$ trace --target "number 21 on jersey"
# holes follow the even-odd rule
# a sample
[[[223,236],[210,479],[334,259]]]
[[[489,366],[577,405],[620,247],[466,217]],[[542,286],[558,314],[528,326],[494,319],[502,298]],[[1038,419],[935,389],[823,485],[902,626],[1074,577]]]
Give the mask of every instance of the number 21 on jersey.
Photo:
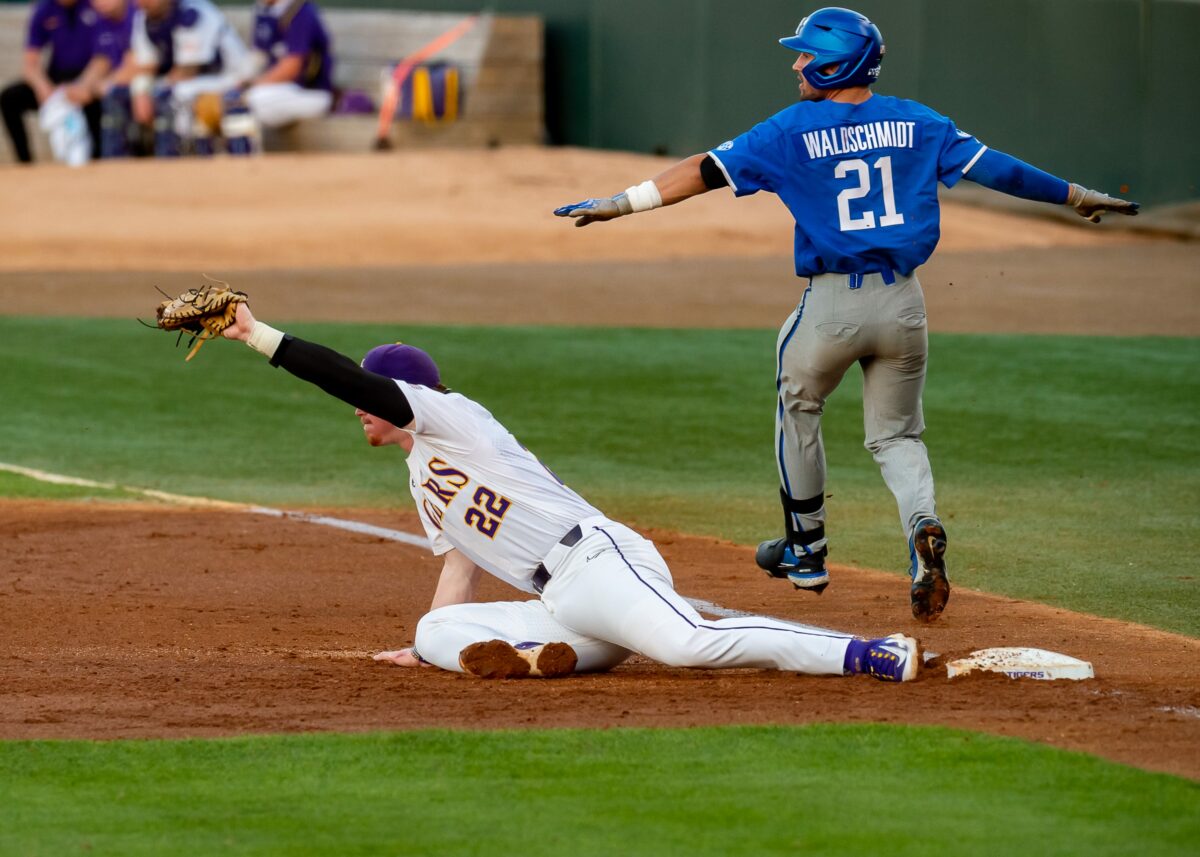
[[[897,212],[893,182],[891,155],[879,157],[872,166],[862,159],[841,160],[835,165],[834,176],[838,180],[850,178],[857,183],[840,191],[837,198],[840,231],[847,232],[899,225],[905,222],[903,213]],[[871,191],[873,178],[873,169],[877,171],[882,193],[884,212],[877,218],[875,212],[867,210],[856,216],[851,212],[851,202],[865,196]]]

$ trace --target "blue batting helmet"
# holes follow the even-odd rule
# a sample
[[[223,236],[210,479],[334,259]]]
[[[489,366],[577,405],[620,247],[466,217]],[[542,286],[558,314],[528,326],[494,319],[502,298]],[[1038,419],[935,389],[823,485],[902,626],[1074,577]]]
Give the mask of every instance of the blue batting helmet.
[[[814,12],[801,21],[794,36],[779,39],[781,45],[795,51],[810,54],[815,58],[801,70],[806,80],[816,89],[826,89],[870,85],[878,79],[885,49],[880,31],[868,18],[854,11],[838,7],[827,7]],[[825,71],[836,66],[836,71]]]

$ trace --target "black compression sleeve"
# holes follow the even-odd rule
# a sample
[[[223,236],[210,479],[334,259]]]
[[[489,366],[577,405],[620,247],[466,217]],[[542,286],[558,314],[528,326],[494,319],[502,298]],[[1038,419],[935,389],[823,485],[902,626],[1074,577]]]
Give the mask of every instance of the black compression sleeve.
[[[413,420],[413,411],[405,395],[393,380],[364,370],[352,360],[327,347],[286,334],[270,361],[273,366],[279,366],[299,378],[315,385],[329,394],[372,415],[388,421],[398,427],[404,427]]]
[[[706,154],[700,165],[701,176],[706,187],[710,190],[728,186],[728,180],[723,172],[713,159],[711,155]]]

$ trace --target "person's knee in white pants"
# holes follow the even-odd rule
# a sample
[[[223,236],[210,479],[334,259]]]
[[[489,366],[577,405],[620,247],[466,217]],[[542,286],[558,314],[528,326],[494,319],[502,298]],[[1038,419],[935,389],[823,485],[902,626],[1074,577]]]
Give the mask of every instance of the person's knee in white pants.
[[[244,93],[246,104],[257,121],[265,127],[279,127],[297,121],[317,118],[328,113],[332,106],[332,94],[326,90],[306,89],[293,82],[254,85]]]
[[[458,658],[463,649],[474,643],[498,639],[514,644],[525,642],[561,642],[570,645],[577,655],[576,672],[605,671],[618,665],[629,657],[630,652],[618,646],[580,634],[564,627],[553,618],[540,601],[457,604],[440,608],[425,615],[418,623],[414,640],[414,648],[423,660],[448,671],[463,672]]]

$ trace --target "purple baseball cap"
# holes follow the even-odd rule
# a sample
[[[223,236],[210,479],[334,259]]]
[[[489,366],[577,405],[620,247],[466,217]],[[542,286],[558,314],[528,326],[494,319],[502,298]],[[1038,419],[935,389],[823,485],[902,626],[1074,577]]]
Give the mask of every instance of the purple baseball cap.
[[[427,353],[417,347],[400,343],[380,345],[370,350],[363,359],[361,367],[370,372],[414,384],[434,388],[440,385],[440,375],[437,365]]]

